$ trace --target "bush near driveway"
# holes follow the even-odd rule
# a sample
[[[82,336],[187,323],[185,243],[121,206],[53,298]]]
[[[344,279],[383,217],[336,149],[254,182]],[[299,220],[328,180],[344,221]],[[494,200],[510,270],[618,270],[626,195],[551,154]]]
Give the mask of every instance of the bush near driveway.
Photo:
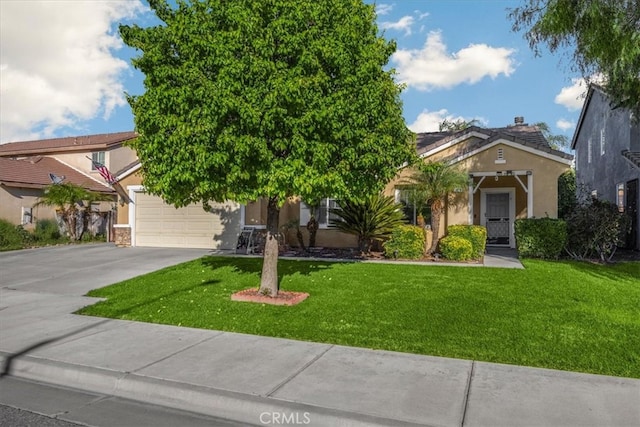
[[[545,218],[528,218],[515,220],[515,235],[518,252],[521,257],[529,258],[558,259],[564,250],[567,239],[567,226],[565,221],[559,219]]]
[[[447,228],[447,236],[455,236],[463,238],[469,241],[472,245],[472,259],[481,259],[485,253],[487,234],[486,227],[477,225],[452,225]]]
[[[6,220],[0,218],[0,250],[10,250],[21,249],[24,243],[22,234],[17,227]]]
[[[439,241],[440,252],[444,258],[455,261],[466,261],[472,259],[474,256],[473,244],[468,240],[462,237],[456,236],[447,236]]]

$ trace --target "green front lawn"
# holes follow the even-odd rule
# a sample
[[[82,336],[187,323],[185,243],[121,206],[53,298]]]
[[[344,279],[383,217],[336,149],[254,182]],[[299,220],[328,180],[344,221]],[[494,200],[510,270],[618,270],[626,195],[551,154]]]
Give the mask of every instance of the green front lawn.
[[[312,296],[297,306],[285,307],[230,301],[233,292],[258,285],[262,259],[237,257],[206,257],[90,292],[89,296],[104,297],[108,300],[80,310],[82,314],[228,331],[387,350],[640,378],[640,263],[622,263],[607,267],[585,263],[524,260],[526,270],[361,263],[350,263],[280,260],[281,289],[308,292]]]

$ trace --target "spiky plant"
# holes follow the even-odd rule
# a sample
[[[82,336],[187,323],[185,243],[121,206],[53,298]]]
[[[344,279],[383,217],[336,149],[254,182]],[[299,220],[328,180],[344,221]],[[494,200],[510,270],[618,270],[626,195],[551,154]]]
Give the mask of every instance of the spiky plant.
[[[359,250],[364,253],[369,253],[374,240],[382,240],[390,235],[395,227],[405,223],[402,206],[394,201],[393,197],[387,197],[380,194],[374,194],[364,199],[339,202],[339,208],[332,209],[331,213],[336,217],[330,220],[330,224],[339,230],[357,236]]]

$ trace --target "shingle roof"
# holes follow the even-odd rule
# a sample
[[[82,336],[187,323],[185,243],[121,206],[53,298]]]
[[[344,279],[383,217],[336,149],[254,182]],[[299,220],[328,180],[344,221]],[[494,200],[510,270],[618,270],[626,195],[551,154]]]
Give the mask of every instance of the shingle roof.
[[[105,193],[115,193],[112,189],[106,186],[86,175],[64,164],[53,158],[45,157],[34,157],[18,160],[0,157],[0,185],[4,185],[10,187],[35,188],[43,188],[48,185],[53,184],[49,175],[51,173],[59,177],[64,177],[64,182],[69,182],[78,185],[90,190]]]
[[[417,150],[419,155],[425,155],[429,152],[451,141],[474,133],[479,134],[483,134],[486,138],[479,139],[470,145],[466,151],[471,151],[500,139],[504,139],[567,159],[573,159],[573,155],[557,150],[551,148],[538,126],[521,125],[499,128],[481,128],[476,126],[472,126],[461,131],[422,133],[417,134]]]
[[[41,140],[14,142],[0,145],[0,156],[22,156],[47,154],[57,152],[80,151],[103,150],[135,138],[139,135],[135,132],[129,131],[124,132],[73,137],[59,138]]]

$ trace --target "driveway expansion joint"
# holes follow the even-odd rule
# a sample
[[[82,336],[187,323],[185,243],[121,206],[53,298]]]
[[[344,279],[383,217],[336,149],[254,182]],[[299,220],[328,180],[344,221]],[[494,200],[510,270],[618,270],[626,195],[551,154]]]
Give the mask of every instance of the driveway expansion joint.
[[[463,427],[465,424],[467,412],[471,390],[471,385],[475,372],[476,361],[472,359],[471,368],[468,377],[467,381],[466,388],[464,395],[464,402],[461,420],[461,426]]]

